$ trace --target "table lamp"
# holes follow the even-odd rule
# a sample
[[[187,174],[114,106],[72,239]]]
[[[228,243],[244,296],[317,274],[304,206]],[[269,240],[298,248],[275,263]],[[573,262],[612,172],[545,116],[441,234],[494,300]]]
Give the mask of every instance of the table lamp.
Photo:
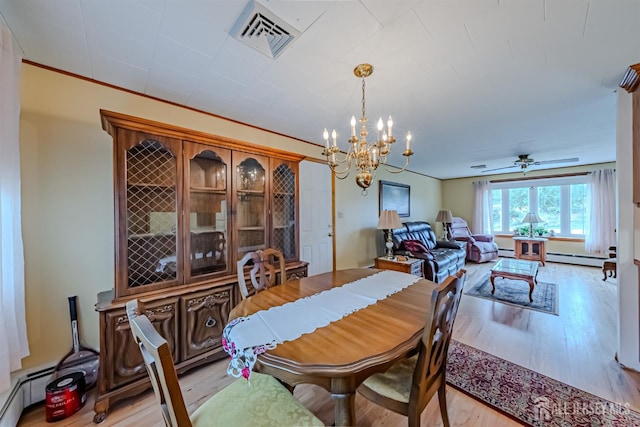
[[[523,224],[528,223],[529,223],[530,227],[529,228],[529,237],[533,237],[533,224],[542,222],[542,221],[536,213],[529,212],[531,213],[526,214],[522,221]]]
[[[385,245],[387,249],[386,258],[389,259],[394,259],[393,251],[392,230],[395,229],[402,228],[403,226],[401,222],[398,214],[396,210],[383,210],[381,214],[377,225],[377,229],[386,230],[386,241]]]
[[[448,223],[452,223],[453,219],[452,214],[450,210],[440,210],[437,215],[436,218],[436,222],[442,222],[443,224],[443,235],[442,240],[447,240],[446,224]]]

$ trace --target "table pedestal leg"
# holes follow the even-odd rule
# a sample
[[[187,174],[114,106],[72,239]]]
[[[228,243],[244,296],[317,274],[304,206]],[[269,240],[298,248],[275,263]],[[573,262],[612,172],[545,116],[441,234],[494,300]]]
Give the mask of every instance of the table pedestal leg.
[[[490,293],[494,294],[495,292],[495,283],[494,285],[495,276],[493,275],[490,276],[490,280],[492,287],[492,292]]]
[[[335,405],[335,426],[353,426],[356,424],[355,419],[355,393],[332,393],[332,397]]]

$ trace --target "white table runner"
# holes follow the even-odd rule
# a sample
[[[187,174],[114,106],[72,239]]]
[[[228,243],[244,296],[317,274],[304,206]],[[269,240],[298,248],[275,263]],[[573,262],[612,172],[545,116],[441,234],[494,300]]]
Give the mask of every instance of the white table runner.
[[[282,305],[259,311],[249,316],[235,319],[226,326],[223,332],[223,347],[231,357],[228,369],[229,374],[236,377],[243,376],[248,379],[255,363],[257,355],[282,343],[295,340],[304,334],[310,333],[389,296],[419,281],[420,277],[396,271],[386,270],[370,276]]]

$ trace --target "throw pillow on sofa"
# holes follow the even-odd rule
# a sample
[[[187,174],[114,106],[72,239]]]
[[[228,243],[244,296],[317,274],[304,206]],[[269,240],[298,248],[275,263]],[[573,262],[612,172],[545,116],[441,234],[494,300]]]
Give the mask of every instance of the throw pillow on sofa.
[[[431,253],[431,251],[426,247],[424,245],[421,241],[417,240],[405,240],[401,243],[405,250],[416,253],[417,252],[427,253]]]

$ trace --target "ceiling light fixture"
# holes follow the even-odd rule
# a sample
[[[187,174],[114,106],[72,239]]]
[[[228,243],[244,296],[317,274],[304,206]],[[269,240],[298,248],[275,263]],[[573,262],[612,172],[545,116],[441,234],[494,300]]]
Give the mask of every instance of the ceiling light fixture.
[[[363,196],[367,194],[367,189],[372,183],[379,165],[384,165],[386,170],[391,173],[400,173],[408,168],[410,157],[414,153],[411,149],[411,132],[407,133],[405,150],[402,155],[406,157],[404,168],[389,169],[386,164],[392,146],[396,140],[392,133],[393,121],[389,115],[386,131],[381,117],[377,124],[377,141],[367,143],[368,132],[366,128],[367,123],[365,101],[365,78],[373,74],[373,66],[365,63],[357,66],[354,70],[354,75],[362,79],[362,111],[360,137],[356,136],[356,119],[353,115],[350,122],[351,128],[351,136],[348,141],[350,145],[344,159],[338,161],[336,155],[340,150],[337,144],[337,135],[335,129],[331,133],[332,144],[330,143],[328,130],[324,129],[323,136],[325,143],[325,148],[323,152],[327,159],[327,163],[338,179],[348,178],[353,162],[357,171],[356,178],[357,185],[361,187]],[[344,169],[338,170],[339,165],[345,165]]]

